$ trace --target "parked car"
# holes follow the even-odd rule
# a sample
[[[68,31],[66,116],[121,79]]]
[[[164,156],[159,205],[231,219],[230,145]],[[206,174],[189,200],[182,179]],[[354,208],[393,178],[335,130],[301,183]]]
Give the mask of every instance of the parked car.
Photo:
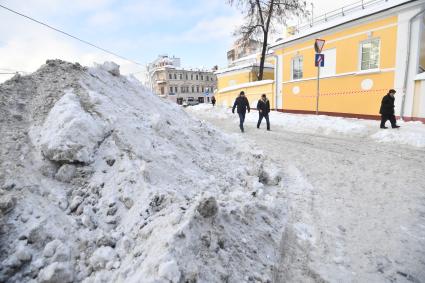
[[[188,97],[187,101],[187,105],[190,106],[197,105],[200,103],[192,97]]]

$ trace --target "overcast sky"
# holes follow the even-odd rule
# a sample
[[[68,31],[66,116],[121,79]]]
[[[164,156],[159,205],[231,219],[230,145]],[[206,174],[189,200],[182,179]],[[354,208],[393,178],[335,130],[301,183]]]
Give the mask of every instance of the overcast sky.
[[[232,32],[242,19],[238,10],[229,6],[226,0],[63,0],[0,0],[1,4],[68,32],[110,50],[144,64],[156,58],[158,54],[174,55],[181,58],[184,67],[203,67],[210,68],[215,65],[226,66],[226,52],[234,40]],[[121,60],[60,34],[0,8],[0,72],[9,69],[23,71],[33,71],[50,58],[59,58],[88,65],[95,61],[113,60],[121,64],[125,73],[142,71],[142,67]],[[357,0],[313,0],[315,7],[315,16]],[[0,81],[6,77],[1,75]]]

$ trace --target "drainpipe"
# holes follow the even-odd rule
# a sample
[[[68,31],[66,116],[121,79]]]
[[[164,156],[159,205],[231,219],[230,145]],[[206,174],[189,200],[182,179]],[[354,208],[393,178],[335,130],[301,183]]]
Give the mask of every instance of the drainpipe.
[[[275,110],[278,111],[278,105],[277,107],[278,97],[278,63],[278,55],[273,55],[275,61],[274,76],[274,87],[275,95],[274,99],[275,103],[274,102]]]
[[[407,46],[406,65],[403,86],[403,92],[401,108],[400,117],[403,121],[405,104],[407,86],[409,67],[411,51],[411,34],[412,24],[415,19],[419,16],[425,12],[425,9],[423,9],[410,18],[408,26],[408,39]]]
[[[278,89],[277,84],[278,79],[277,75],[278,59],[278,54],[277,56],[273,50],[273,54],[272,52],[275,61],[274,68],[274,92],[275,90],[274,101],[275,111],[279,110],[278,109],[277,107],[278,95],[277,91]],[[268,54],[270,46],[268,46],[267,49],[266,54]]]

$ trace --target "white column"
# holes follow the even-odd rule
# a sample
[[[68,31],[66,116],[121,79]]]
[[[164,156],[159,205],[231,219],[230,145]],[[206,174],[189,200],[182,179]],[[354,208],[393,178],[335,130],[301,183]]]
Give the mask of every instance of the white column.
[[[415,82],[415,79],[419,65],[420,43],[420,22],[423,18],[419,17],[413,21],[411,28],[409,70],[408,68],[407,77],[406,93],[404,95],[403,91],[407,61],[406,60],[409,37],[408,39],[409,20],[421,10],[421,6],[416,8],[400,12],[398,16],[397,42],[396,49],[395,86],[397,92],[395,104],[395,114],[399,116],[401,112],[402,96],[405,95],[404,112],[404,117],[412,117]]]
[[[276,69],[275,81],[276,87],[276,95],[275,93],[276,99],[276,105],[277,109],[282,109],[283,107],[283,102],[282,91],[283,83],[282,85],[283,79],[283,55],[279,55],[275,58],[277,58],[275,67]]]

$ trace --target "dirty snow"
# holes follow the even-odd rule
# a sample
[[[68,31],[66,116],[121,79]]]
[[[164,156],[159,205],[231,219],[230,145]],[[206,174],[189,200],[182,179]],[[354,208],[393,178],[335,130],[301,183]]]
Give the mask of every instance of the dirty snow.
[[[382,283],[393,282],[414,283],[425,282],[425,207],[425,151],[421,144],[414,144],[414,139],[423,140],[423,125],[416,123],[401,123],[401,130],[378,130],[379,122],[306,115],[271,114],[271,132],[266,131],[264,121],[260,129],[256,128],[257,112],[248,114],[244,134],[240,133],[237,119],[229,114],[227,109],[214,108],[210,105],[187,108],[192,114],[226,132],[243,138],[245,143],[253,143],[264,151],[282,171],[288,202],[287,225],[282,238],[280,249],[280,261],[274,282],[312,282],[352,283],[367,282]],[[392,140],[380,143],[370,136],[382,133],[394,135]],[[331,129],[326,132],[314,128],[328,124]],[[365,134],[357,132],[356,128],[365,130]],[[223,119],[223,113],[228,117]]]
[[[272,282],[280,260],[279,248],[287,217],[284,185],[281,181],[282,172],[260,151],[241,141],[239,137],[225,134],[190,116],[177,105],[162,100],[149,92],[134,79],[120,76],[118,65],[108,63],[92,68],[51,59],[36,72],[27,76],[17,76],[0,85],[0,204],[0,282],[7,282]]]

